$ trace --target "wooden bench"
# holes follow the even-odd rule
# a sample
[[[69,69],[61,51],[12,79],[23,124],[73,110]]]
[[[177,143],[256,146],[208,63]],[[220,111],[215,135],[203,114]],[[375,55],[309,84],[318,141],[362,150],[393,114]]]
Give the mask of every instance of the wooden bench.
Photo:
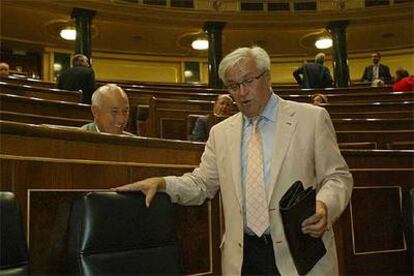
[[[0,121],[1,153],[5,154],[41,157],[113,161],[154,163],[183,164],[191,165],[198,164],[204,145],[187,141],[174,141],[162,139],[142,137],[135,137],[95,133],[83,131],[67,130],[12,122]]]
[[[414,92],[363,92],[365,93],[331,94],[325,94],[328,98],[329,103],[359,103],[388,102],[414,101]],[[287,94],[285,95],[280,95],[282,98],[295,101],[311,103],[311,98],[313,94]]]
[[[350,130],[344,131],[342,130],[336,131],[337,139],[339,144],[360,143],[368,142],[371,143],[375,143],[375,149],[392,149],[396,150],[401,149],[414,149],[414,128],[409,130]]]
[[[39,87],[24,85],[12,84],[4,82],[0,82],[0,89],[1,93],[5,94],[9,94],[28,97],[33,97],[45,99],[50,100],[59,100],[68,102],[81,103],[81,97],[82,93],[79,91],[70,91],[51,88]]]
[[[180,174],[185,171],[190,171],[198,164],[204,144],[148,138],[134,138],[112,135],[56,130],[35,126],[0,122],[0,137],[2,141],[1,156],[1,189],[14,191],[23,196],[30,189],[103,189],[151,176],[163,174]],[[351,204],[334,226],[336,236],[341,275],[378,274],[408,274],[411,268],[409,256],[412,244],[409,236],[412,231],[411,216],[406,215],[412,205],[405,199],[414,179],[414,151],[397,151],[343,150],[342,152],[352,172],[355,184]],[[211,207],[201,206],[202,211],[185,207],[188,216],[180,221],[187,224],[182,237],[189,235],[202,241],[194,241],[195,244],[205,244],[208,231],[212,229],[209,250],[189,248],[190,253],[197,252],[187,263],[192,273],[200,272],[213,273],[205,270],[205,263],[197,263],[198,258],[208,258],[207,266],[214,273],[218,258],[218,245],[221,235],[218,222],[211,220],[220,218],[219,209],[212,201]],[[43,240],[32,240],[31,246],[37,253],[34,258],[53,256],[59,260],[64,260],[63,256],[49,250],[63,250],[64,243],[54,242],[51,247],[50,239],[61,239],[65,237],[38,232],[36,237],[43,237]],[[64,223],[64,217],[59,212],[67,213],[67,209],[54,208],[54,206],[64,206],[68,202],[61,198],[51,201],[52,195],[47,198],[48,205],[40,207],[40,212],[46,210],[53,211],[52,216],[39,213],[32,214],[41,221],[49,218],[54,223]],[[49,227],[30,225],[31,230],[50,231],[62,234],[61,227],[55,224]],[[37,197],[38,203],[45,202],[45,197]],[[203,227],[196,223],[191,225],[193,220],[201,223]],[[44,266],[50,266],[50,262],[44,261]],[[372,212],[373,208],[382,212]],[[60,266],[54,266],[55,272]]]
[[[48,100],[32,97],[28,97],[5,94],[0,93],[1,111],[20,113],[23,111],[28,114],[33,114],[42,116],[66,118],[69,119],[78,119],[82,120],[93,121],[93,116],[90,109],[90,105],[86,104],[52,100]],[[136,133],[136,124],[135,120],[136,116],[136,107],[132,106],[130,109],[130,113],[127,130],[133,133]]]
[[[336,131],[341,130],[354,130],[352,131],[359,130],[409,130],[414,129],[414,118],[413,117],[409,118],[394,119],[396,118],[386,119],[383,118],[379,119],[375,118],[367,119],[335,119],[337,118],[332,119],[334,126]]]
[[[187,138],[188,132],[191,127],[187,121],[190,114],[206,115],[211,114],[212,107],[212,103],[201,101],[161,99],[154,98],[151,103],[149,109],[149,113],[147,121],[147,135],[153,137],[157,137],[183,140]],[[413,117],[405,118],[344,118],[340,119],[333,117],[332,121],[336,130],[379,130],[392,129],[397,130],[414,129],[414,124]],[[399,108],[400,104],[394,103],[390,106],[394,108]],[[405,110],[406,114],[412,111]],[[372,105],[362,105],[362,107],[370,106]],[[409,106],[403,105],[406,108]]]
[[[402,111],[377,111],[367,112],[363,111],[353,112],[354,111],[346,112],[334,112],[330,113],[331,118],[340,119],[368,119],[372,118],[383,119],[396,119],[413,118],[414,116],[414,110],[406,110]]]
[[[65,275],[65,262],[67,251],[66,243],[68,219],[72,200],[82,191],[106,189],[147,177],[163,175],[180,175],[192,169],[186,165],[174,164],[176,165],[141,163],[97,161],[73,159],[73,160],[50,158],[38,158],[19,156],[0,155],[0,161],[3,168],[1,179],[1,190],[13,190],[17,196],[25,210],[29,210],[28,217],[28,232],[31,262],[31,273],[38,275]],[[212,201],[208,201],[201,206],[191,207],[177,206],[177,232],[182,253],[184,270],[185,274],[219,274],[220,267],[219,246],[220,242],[219,209],[218,196]],[[13,180],[13,187],[2,187]]]
[[[343,112],[356,112],[354,113],[367,112],[409,112],[414,109],[414,101],[405,101],[403,102],[394,102],[372,103],[334,103],[322,104],[321,107],[325,107],[330,114],[338,113]]]
[[[24,85],[40,87],[51,88],[56,88],[56,84],[53,82],[48,82],[37,79],[21,77],[17,77],[15,76],[11,75],[7,77],[0,77],[0,81],[14,84],[19,85]]]
[[[147,135],[151,137],[155,137],[186,140],[187,138],[187,131],[186,133],[187,126],[186,119],[189,114],[208,114],[212,112],[214,101],[186,100],[162,99],[152,98],[149,107],[149,112],[146,127]]]
[[[14,122],[26,123],[31,124],[48,124],[66,126],[80,127],[93,121],[92,120],[80,119],[69,118],[65,118],[53,116],[47,116],[34,114],[15,112],[4,111],[0,110],[0,120]]]
[[[373,87],[367,86],[369,87],[356,87],[336,88],[314,89],[300,89],[298,90],[294,88],[285,88],[275,89],[274,92],[279,95],[287,95],[292,94],[292,92],[296,91],[298,92],[294,94],[319,94],[317,93],[326,94],[342,94],[365,93],[373,93],[392,92],[392,86],[377,87]]]
[[[41,115],[52,116],[58,116],[67,118],[78,119],[82,119],[93,120],[92,114],[90,110],[90,105],[79,103],[68,102],[52,100],[48,100],[39,98],[19,96],[0,93],[1,109],[2,111],[19,112],[23,111],[26,113]]]

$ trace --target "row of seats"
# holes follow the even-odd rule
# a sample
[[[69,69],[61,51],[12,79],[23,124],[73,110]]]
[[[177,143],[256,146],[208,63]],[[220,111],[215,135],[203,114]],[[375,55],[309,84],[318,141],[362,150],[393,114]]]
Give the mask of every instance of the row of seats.
[[[73,202],[70,219],[69,230],[67,273],[73,275],[159,275],[183,275],[180,250],[177,244],[175,221],[175,207],[170,201],[166,194],[158,194],[149,208],[146,208],[144,195],[140,193],[90,192],[82,195]],[[16,198],[12,192],[0,192],[1,228],[1,251],[0,274],[5,276],[20,275],[30,275],[29,254],[25,237],[22,214]]]

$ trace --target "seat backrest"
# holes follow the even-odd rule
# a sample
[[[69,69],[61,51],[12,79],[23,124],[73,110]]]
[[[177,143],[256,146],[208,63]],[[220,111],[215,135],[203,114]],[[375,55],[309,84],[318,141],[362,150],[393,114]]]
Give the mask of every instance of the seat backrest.
[[[166,194],[158,193],[148,209],[145,205],[145,196],[141,193],[91,192],[83,195],[74,202],[71,210],[69,236],[69,273],[79,275],[155,275],[160,274],[183,275],[179,248],[177,244],[175,218],[176,214],[175,207]]]
[[[24,232],[23,219],[20,207],[13,193],[9,192],[0,192],[0,227],[1,231],[0,234],[1,238],[0,243],[0,275],[4,276],[13,275],[29,275],[29,256]]]

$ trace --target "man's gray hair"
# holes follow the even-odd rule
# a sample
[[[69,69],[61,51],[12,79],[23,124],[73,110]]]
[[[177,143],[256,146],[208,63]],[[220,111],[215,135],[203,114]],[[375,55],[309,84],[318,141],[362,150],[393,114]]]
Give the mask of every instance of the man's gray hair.
[[[232,67],[242,60],[247,58],[251,58],[255,61],[256,67],[259,71],[263,71],[270,70],[271,61],[269,56],[267,52],[262,48],[257,46],[251,47],[245,47],[239,48],[235,50],[223,58],[224,59],[220,62],[219,69],[219,76],[222,81],[225,82],[224,78],[226,73],[228,69]]]
[[[315,57],[315,62],[321,64],[323,64],[325,60],[325,54],[323,53],[318,53]]]
[[[126,93],[124,92],[122,88],[115,84],[105,84],[107,85],[100,86],[93,94],[91,100],[91,105],[94,106],[98,107],[101,105],[103,96],[111,91],[116,90],[120,90],[123,95],[127,97]]]

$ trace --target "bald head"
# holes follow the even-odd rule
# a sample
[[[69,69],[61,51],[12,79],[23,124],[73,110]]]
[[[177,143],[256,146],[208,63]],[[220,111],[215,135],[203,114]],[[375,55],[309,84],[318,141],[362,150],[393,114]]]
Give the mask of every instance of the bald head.
[[[76,54],[78,55],[73,56],[72,61],[72,66],[75,67],[89,67],[90,65],[87,56],[80,54]]]
[[[9,65],[7,63],[1,62],[0,65],[0,77],[5,77],[9,76]]]
[[[102,86],[95,91],[92,96],[92,104],[91,108],[94,118],[96,124],[98,128],[101,132],[116,134],[122,134],[123,131],[127,124],[129,115],[129,103],[128,98],[125,92],[118,86],[114,84],[109,84]]]

